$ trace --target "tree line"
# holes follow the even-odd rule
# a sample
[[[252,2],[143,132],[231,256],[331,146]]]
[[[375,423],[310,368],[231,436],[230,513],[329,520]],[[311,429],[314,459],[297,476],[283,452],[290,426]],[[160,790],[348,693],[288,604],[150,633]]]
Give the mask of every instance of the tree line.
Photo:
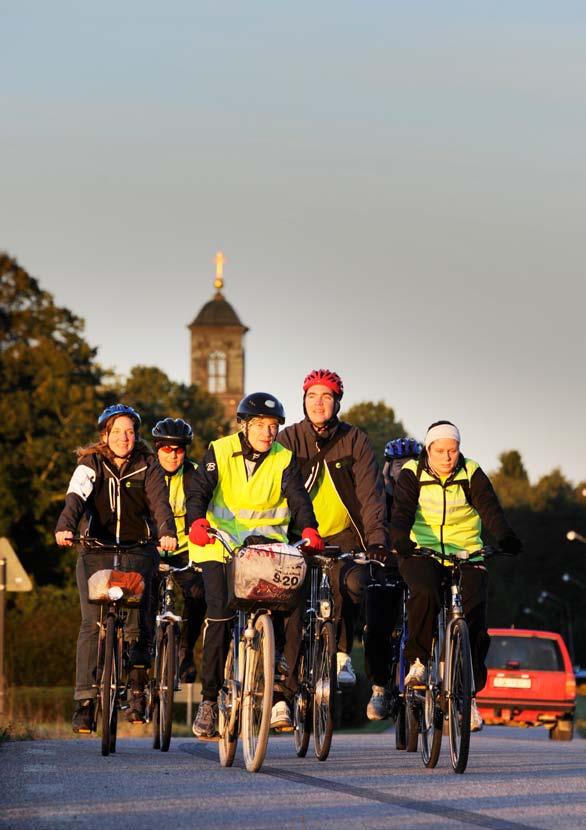
[[[84,337],[84,322],[69,309],[56,305],[53,296],[12,257],[0,251],[0,501],[0,536],[8,537],[37,586],[33,596],[9,594],[7,650],[15,682],[28,682],[29,674],[44,663],[43,653],[64,654],[64,661],[52,659],[53,668],[44,674],[53,684],[66,670],[70,682],[75,637],[79,620],[74,577],[75,555],[56,548],[53,532],[75,462],[75,449],[96,439],[96,417],[105,406],[120,400],[137,408],[143,419],[143,435],[148,438],[156,421],[167,416],[184,418],[193,424],[195,436],[190,455],[198,461],[209,442],[229,430],[221,404],[203,388],[173,381],[158,367],[135,366],[124,379],[101,366],[96,350]],[[586,582],[586,548],[564,538],[570,527],[586,534],[586,482],[574,488],[558,469],[531,485],[518,451],[504,451],[492,480],[512,523],[525,543],[525,553],[517,560],[491,562],[490,624],[562,629],[566,622],[562,607],[550,601],[537,605],[537,598],[544,588],[578,610],[576,583],[560,581],[564,571],[579,581]],[[386,441],[407,434],[392,408],[381,401],[359,403],[341,414],[343,418],[366,430],[381,462]],[[574,619],[577,657],[586,664],[586,622]],[[30,666],[23,663],[23,641],[29,642]],[[64,608],[69,608],[67,636],[63,637]]]

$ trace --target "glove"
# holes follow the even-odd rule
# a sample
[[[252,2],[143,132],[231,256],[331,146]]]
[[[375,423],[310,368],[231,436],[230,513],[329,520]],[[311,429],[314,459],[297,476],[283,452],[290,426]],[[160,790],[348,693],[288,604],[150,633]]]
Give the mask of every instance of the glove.
[[[369,560],[374,560],[386,566],[391,558],[392,558],[389,550],[384,545],[378,544],[367,546],[366,555]]]
[[[191,525],[189,533],[189,539],[193,544],[204,547],[209,544],[213,544],[215,540],[209,536],[208,532],[211,526],[208,520],[204,518],[201,518],[194,521]]]
[[[516,535],[511,533],[502,538],[499,542],[499,546],[503,552],[513,555],[518,555],[523,550],[523,545],[520,539]]]
[[[408,536],[406,537],[400,538],[395,541],[395,548],[397,552],[400,557],[407,557],[411,556],[416,549],[416,545]]]
[[[303,530],[301,535],[303,540],[307,540],[307,543],[301,546],[303,551],[309,553],[319,553],[324,551],[324,542],[316,529],[308,527]]]

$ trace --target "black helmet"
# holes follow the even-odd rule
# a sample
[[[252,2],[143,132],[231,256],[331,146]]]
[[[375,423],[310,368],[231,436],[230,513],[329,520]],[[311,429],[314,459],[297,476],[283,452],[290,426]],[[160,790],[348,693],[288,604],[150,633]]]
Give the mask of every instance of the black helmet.
[[[191,426],[181,418],[175,419],[169,417],[162,420],[158,421],[152,431],[152,436],[156,443],[171,444],[179,446],[186,446],[192,443],[193,437],[193,432]]]
[[[277,398],[270,394],[262,392],[258,392],[249,395],[243,398],[238,405],[237,410],[237,415],[238,419],[246,421],[254,417],[275,417],[282,426],[285,422],[285,412],[283,406]]]
[[[128,416],[134,421],[136,430],[140,427],[141,423],[140,415],[131,407],[124,404],[117,403],[106,407],[99,417],[97,422],[98,430],[102,432],[109,418],[113,416]]]

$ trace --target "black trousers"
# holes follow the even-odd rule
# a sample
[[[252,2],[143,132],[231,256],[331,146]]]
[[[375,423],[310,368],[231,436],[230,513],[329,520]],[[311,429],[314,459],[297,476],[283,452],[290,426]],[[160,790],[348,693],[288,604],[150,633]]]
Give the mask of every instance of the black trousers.
[[[351,561],[338,560],[331,566],[330,577],[334,606],[334,619],[336,630],[337,651],[349,654],[352,649],[356,624],[365,589],[369,581],[368,565],[358,565]]]
[[[80,597],[81,621],[77,644],[76,661],[76,683],[74,699],[81,700],[96,697],[96,671],[100,612],[101,606],[88,600],[88,572],[92,573],[101,568],[107,569],[112,567],[112,554],[87,554],[81,553],[78,557],[76,568],[76,579]],[[144,576],[145,588],[142,600],[137,613],[130,612],[125,627],[125,637],[128,641],[139,640],[146,651],[151,647],[154,633],[155,612],[152,587],[158,562],[158,554],[155,547],[138,547],[136,555],[131,551],[124,554],[124,567],[128,570],[136,570]],[[91,563],[88,570],[85,563]]]
[[[409,598],[407,603],[409,636],[405,652],[406,658],[411,661],[418,658],[424,663],[429,657],[436,621],[442,599],[441,592],[442,579],[445,571],[449,570],[434,559],[422,556],[400,557],[399,564],[400,572],[409,588]],[[464,564],[462,568],[462,598],[463,608],[469,630],[475,686],[477,693],[485,686],[487,673],[485,663],[490,640],[486,627],[488,575],[484,565]]]
[[[365,623],[363,635],[366,674],[372,685],[385,686],[391,678],[392,634],[398,624],[402,623],[400,618],[405,587],[396,569],[384,569],[374,563],[367,566],[370,578],[364,594],[364,609]]]

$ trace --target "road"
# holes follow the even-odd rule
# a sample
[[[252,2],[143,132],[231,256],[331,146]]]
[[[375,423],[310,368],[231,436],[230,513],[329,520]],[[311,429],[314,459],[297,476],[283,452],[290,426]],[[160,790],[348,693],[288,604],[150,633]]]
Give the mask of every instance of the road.
[[[240,752],[233,769],[220,768],[215,746],[187,738],[174,738],[169,753],[154,752],[146,739],[119,739],[118,753],[108,758],[101,758],[98,739],[83,738],[67,740],[6,743],[0,749],[0,827],[15,830],[111,829],[138,830],[221,830],[225,828],[346,830],[394,828],[422,830],[476,828],[495,830],[518,830],[586,827],[586,740],[561,743],[548,741],[545,731],[491,727],[474,736],[468,770],[463,776],[452,773],[445,744],[436,770],[424,770],[419,755],[395,752],[392,732],[377,734],[335,734],[330,758],[323,764],[312,757],[300,760],[294,755],[290,736],[271,737],[267,758],[260,774],[250,774],[243,769]]]

